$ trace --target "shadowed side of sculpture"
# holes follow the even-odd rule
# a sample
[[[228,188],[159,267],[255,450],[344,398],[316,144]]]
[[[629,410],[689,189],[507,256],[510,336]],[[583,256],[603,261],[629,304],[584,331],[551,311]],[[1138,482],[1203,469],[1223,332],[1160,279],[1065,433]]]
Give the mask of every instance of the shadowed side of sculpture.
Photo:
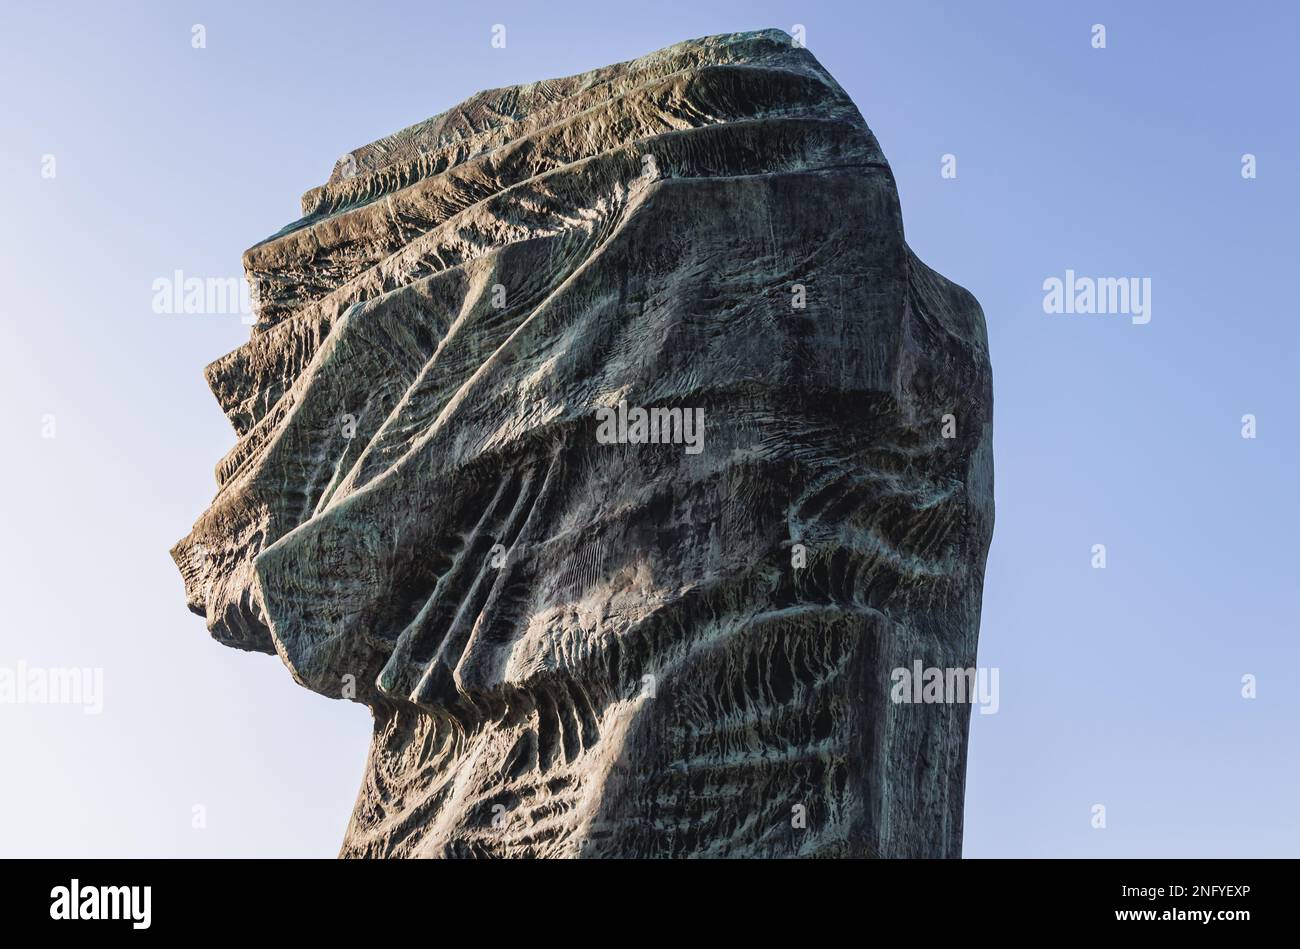
[[[369,705],[376,719],[369,765],[342,853],[373,856],[958,856],[970,705],[892,703],[889,671],[904,666],[973,667],[984,560],[992,529],[991,384],[983,317],[973,297],[921,264],[906,246],[893,176],[858,110],[813,57],[779,30],[704,38],[579,76],[482,93],[447,113],[344,156],[328,183],[304,196],[304,218],[244,254],[260,313],[251,341],[208,368],[208,380],[241,439],[218,468],[219,495],[174,553],[191,604],[221,643],[278,654],[302,686]]]

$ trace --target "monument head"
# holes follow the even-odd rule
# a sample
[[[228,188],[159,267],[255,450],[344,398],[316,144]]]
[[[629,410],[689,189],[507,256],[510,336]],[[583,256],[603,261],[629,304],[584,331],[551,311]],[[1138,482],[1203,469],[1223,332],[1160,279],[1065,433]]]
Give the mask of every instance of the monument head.
[[[369,706],[376,724],[366,775],[342,851],[350,856],[954,856],[959,854],[969,704],[892,702],[891,669],[974,666],[984,558],[992,529],[990,372],[982,313],[971,295],[923,265],[905,244],[895,180],[855,104],[804,47],[779,30],[702,38],[582,75],[480,93],[454,109],[345,155],[326,184],[304,195],[302,217],[243,255],[259,308],[249,342],[207,367],[207,379],[239,438],[217,468],[218,496],[174,552],[190,605],[222,644],[278,655],[299,685]]]

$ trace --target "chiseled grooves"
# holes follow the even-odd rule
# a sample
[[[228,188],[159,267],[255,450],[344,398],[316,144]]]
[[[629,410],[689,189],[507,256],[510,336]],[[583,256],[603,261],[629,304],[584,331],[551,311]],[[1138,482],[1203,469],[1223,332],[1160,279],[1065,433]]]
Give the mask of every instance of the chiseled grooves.
[[[244,254],[260,316],[249,343],[207,367],[207,379],[241,439],[217,468],[218,497],[175,551],[191,606],[224,644],[278,654],[301,685],[372,707],[376,734],[344,854],[445,856],[958,855],[969,707],[891,704],[888,671],[896,667],[973,665],[984,557],[992,527],[991,387],[982,313],[969,294],[922,265],[905,245],[894,180],[858,109],[812,56],[777,30],[700,39],[579,76],[480,93],[456,108],[343,157],[327,184],[303,195],[304,217]],[[597,444],[595,409],[619,403],[705,410],[705,446]],[[944,415],[957,419],[957,437],[942,437]]]

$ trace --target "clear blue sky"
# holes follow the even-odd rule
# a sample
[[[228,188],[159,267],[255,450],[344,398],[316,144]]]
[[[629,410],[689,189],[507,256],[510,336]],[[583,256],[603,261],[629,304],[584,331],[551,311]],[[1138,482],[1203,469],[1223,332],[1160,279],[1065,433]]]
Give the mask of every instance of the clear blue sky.
[[[218,647],[189,613],[167,552],[213,496],[213,466],[234,438],[201,378],[201,367],[247,337],[238,317],[155,314],[150,284],[170,274],[237,275],[241,251],[296,217],[300,193],[324,180],[340,153],[452,106],[479,89],[571,74],[705,34],[804,23],[810,48],[858,103],[895,169],[910,244],[928,264],[976,293],[987,315],[994,368],[997,523],[985,587],[979,663],[1000,668],[1000,711],[973,717],[966,814],[966,856],[1299,855],[1297,721],[1297,582],[1297,237],[1300,137],[1295,108],[1299,13],[1281,3],[923,2],[293,3],[8,4],[0,37],[3,335],[0,345],[0,423],[3,427],[0,663],[104,668],[104,714],[63,707],[0,705],[0,855],[334,855],[359,785],[370,726],[366,710],[297,689],[276,659]],[[1152,321],[1044,314],[1042,282],[1069,269],[1081,275],[1151,277]],[[1258,417],[1258,438],[1239,437],[1244,413]],[[507,48],[490,48],[492,24],[507,25]],[[1107,545],[1107,569],[1091,569],[1091,546]],[[1258,676],[1258,699],[1242,699],[1240,678]],[[1107,49],[1090,46],[1092,23],[1106,24]],[[1245,152],[1257,155],[1258,179],[1240,176]],[[942,155],[957,156],[957,179],[940,177]],[[1090,826],[1095,803],[1107,806],[1106,830]],[[194,23],[206,26],[207,48],[191,48]],[[56,438],[41,438],[43,415],[56,415]],[[191,828],[194,805],[206,807],[207,829]],[[56,178],[41,177],[44,154],[55,155]]]

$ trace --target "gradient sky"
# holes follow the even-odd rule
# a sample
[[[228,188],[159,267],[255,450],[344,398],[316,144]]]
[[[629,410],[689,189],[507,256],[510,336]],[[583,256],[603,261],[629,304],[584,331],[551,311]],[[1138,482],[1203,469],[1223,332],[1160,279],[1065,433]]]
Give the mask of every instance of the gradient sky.
[[[7,3],[0,39],[3,337],[0,341],[0,424],[3,433],[0,664],[103,667],[104,713],[91,717],[75,707],[0,705],[0,856],[334,856],[359,786],[370,729],[367,710],[298,689],[275,658],[218,647],[186,607],[168,552],[214,495],[213,467],[235,438],[201,378],[201,367],[248,337],[239,317],[155,314],[151,283],[169,275],[238,276],[242,250],[297,217],[300,193],[324,181],[339,154],[448,108],[480,89],[571,74],[711,33],[805,24],[809,48],[857,101],[897,175],[909,243],[924,261],[978,296],[987,317],[994,372],[997,524],[986,577],[979,664],[1000,669],[1000,711],[973,717],[966,808],[966,856],[1294,856],[1300,853],[1297,811],[1297,644],[1297,307],[1294,289],[1300,209],[1296,7],[1270,3],[989,2],[657,3]],[[1150,277],[1153,319],[1044,314],[1042,281],[1065,274]],[[1106,24],[1107,49],[1091,48],[1091,24]],[[1242,153],[1257,155],[1258,178],[1242,179]],[[1258,417],[1258,438],[1240,437],[1244,413]],[[1258,676],[1258,698],[1241,697],[1242,675]],[[942,155],[957,156],[957,179],[940,177]],[[507,25],[506,49],[489,46],[494,23]],[[1107,545],[1107,569],[1089,564],[1096,543]],[[191,48],[194,23],[206,26],[206,49]],[[1096,803],[1107,806],[1107,828],[1090,826]],[[56,415],[56,438],[41,438],[45,414]],[[206,808],[206,829],[191,827],[195,804]],[[45,154],[55,155],[56,177],[41,177]]]

